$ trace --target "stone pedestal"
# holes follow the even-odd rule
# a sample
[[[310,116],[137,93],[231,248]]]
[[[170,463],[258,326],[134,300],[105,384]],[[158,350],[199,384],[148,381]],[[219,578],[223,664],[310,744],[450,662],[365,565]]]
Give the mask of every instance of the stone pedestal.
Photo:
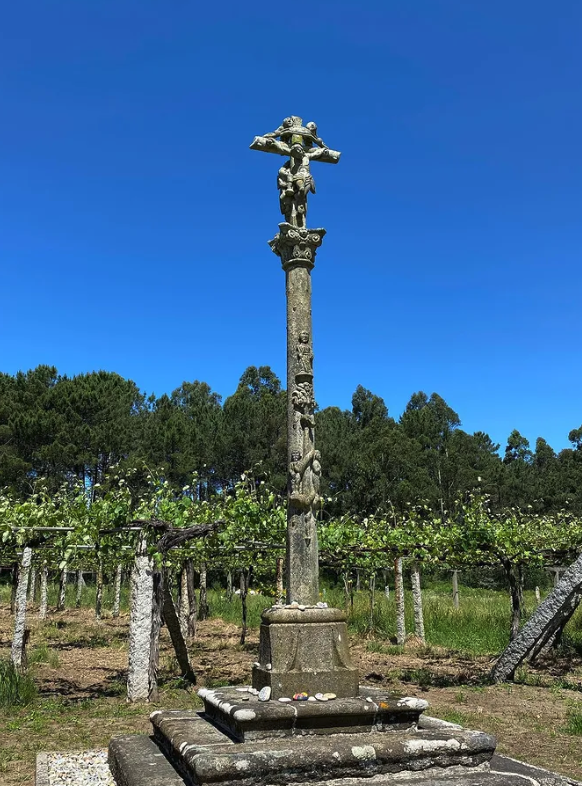
[[[293,708],[274,702],[259,703],[252,695],[246,705],[233,711],[241,716],[264,715],[264,734],[244,741],[215,726],[203,715],[194,711],[155,711],[151,717],[155,736],[139,735],[113,738],[109,747],[109,763],[118,786],[280,786],[307,784],[313,786],[396,786],[403,783],[420,786],[582,786],[571,779],[501,756],[494,755],[495,739],[489,735],[432,719],[431,728],[422,729],[422,717],[407,730],[397,726],[374,727],[362,733],[356,726],[352,732],[323,735],[303,723],[278,736],[267,727],[280,707],[308,717],[312,709],[295,703]],[[212,692],[227,715],[235,687]],[[381,698],[375,695],[373,704],[380,710]],[[397,708],[398,700],[388,702]],[[362,695],[370,689],[362,688]]]
[[[358,696],[358,672],[352,663],[348,645],[348,638],[345,612],[330,608],[282,606],[269,609],[263,613],[260,631],[259,662],[253,666],[252,686],[259,690],[268,685],[271,689],[271,698],[292,697],[295,693],[305,692],[311,695],[318,693],[333,693],[339,698]]]

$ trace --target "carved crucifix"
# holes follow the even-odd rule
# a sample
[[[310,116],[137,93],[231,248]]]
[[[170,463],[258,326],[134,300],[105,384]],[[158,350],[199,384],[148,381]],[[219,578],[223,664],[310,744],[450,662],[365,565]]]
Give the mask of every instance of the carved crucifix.
[[[325,163],[338,163],[341,154],[337,151],[331,150],[325,146],[322,139],[318,137],[316,123],[310,122],[304,126],[301,117],[291,116],[284,119],[282,124],[275,131],[256,137],[251,145],[251,149],[290,157],[278,171],[277,184],[280,195],[280,208],[286,222],[295,227],[302,228],[307,227],[307,197],[309,193],[315,193],[315,183],[310,170],[310,162],[316,160]]]
[[[288,424],[288,519],[287,542],[287,602],[311,605],[318,603],[318,557],[316,515],[321,503],[320,492],[321,456],[315,448],[315,436],[311,299],[311,271],[314,266],[316,249],[321,245],[325,229],[307,229],[307,198],[309,193],[315,193],[315,185],[310,169],[311,162],[338,163],[341,154],[326,147],[313,122],[305,125],[300,117],[290,116],[274,131],[254,139],[251,149],[290,157],[278,171],[277,183],[280,194],[280,205],[285,221],[279,225],[280,231],[270,243],[272,249],[281,259],[286,275],[287,313],[287,402]]]

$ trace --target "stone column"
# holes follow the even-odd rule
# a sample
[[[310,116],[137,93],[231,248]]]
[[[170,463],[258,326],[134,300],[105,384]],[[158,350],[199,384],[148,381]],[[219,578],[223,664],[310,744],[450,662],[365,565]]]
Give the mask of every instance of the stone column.
[[[16,596],[16,602],[13,637],[11,649],[11,656],[14,667],[18,670],[22,669],[25,656],[24,650],[26,641],[25,629],[26,619],[27,592],[32,555],[32,551],[30,547],[24,547],[23,554],[19,574]]]
[[[279,224],[279,232],[269,244],[281,261],[286,277],[287,323],[287,377],[288,503],[286,567],[286,605],[278,604],[263,613],[260,634],[259,659],[253,666],[252,685],[257,689],[267,688],[272,699],[292,697],[295,692],[332,693],[339,697],[357,696],[358,692],[358,675],[350,659],[345,612],[319,604],[319,573],[316,517],[321,505],[320,490],[321,462],[315,443],[311,290],[311,275],[317,250],[325,234],[324,228],[309,229],[307,222],[307,196],[316,192],[310,162],[337,163],[341,154],[326,147],[318,135],[315,123],[311,122],[304,126],[301,117],[289,116],[276,131],[254,139],[251,149],[289,157],[278,172],[279,206],[285,220]]]
[[[312,326],[311,299],[311,271],[314,266],[316,250],[322,242],[326,230],[298,228],[282,222],[279,233],[271,243],[272,250],[280,257],[286,277],[287,319],[287,422],[288,444],[288,511],[286,583],[288,604],[295,602],[305,605],[315,605],[319,599],[319,575],[316,515],[320,502],[319,492],[321,467],[319,452],[315,450]]]
[[[319,606],[319,573],[316,517],[320,504],[320,454],[315,448],[311,292],[311,276],[317,248],[321,245],[325,230],[297,227],[285,222],[279,225],[280,232],[270,243],[272,250],[280,257],[286,276],[287,318],[288,506],[287,549],[286,575],[287,605],[274,607],[263,612],[260,635],[259,660],[253,667],[253,686],[258,689],[269,686],[271,698],[290,697],[297,692],[306,691],[312,694],[329,692],[341,697],[356,696],[358,692],[358,674],[350,659],[345,612]]]

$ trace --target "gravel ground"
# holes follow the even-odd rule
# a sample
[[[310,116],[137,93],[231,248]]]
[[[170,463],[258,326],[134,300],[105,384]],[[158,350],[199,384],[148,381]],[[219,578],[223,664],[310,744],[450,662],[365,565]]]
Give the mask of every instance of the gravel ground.
[[[47,753],[47,764],[48,786],[116,786],[107,762],[107,750],[87,750],[73,753]]]

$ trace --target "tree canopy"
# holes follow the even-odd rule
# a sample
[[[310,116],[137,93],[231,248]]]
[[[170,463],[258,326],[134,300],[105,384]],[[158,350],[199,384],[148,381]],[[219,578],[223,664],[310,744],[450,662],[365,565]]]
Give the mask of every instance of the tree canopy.
[[[170,394],[149,397],[132,381],[112,372],[100,371],[68,377],[43,364],[32,370],[11,375],[0,372],[0,485],[24,501],[31,494],[36,478],[43,477],[48,488],[57,489],[64,483],[82,482],[91,496],[106,480],[110,468],[117,465],[134,469],[135,484],[145,483],[146,469],[156,469],[177,492],[197,477],[196,497],[209,500],[216,492],[233,488],[245,471],[257,478],[268,476],[271,488],[283,494],[286,486],[286,397],[280,381],[269,366],[248,367],[241,376],[236,391],[225,400],[202,380],[185,381]],[[353,393],[351,411],[331,406],[316,412],[316,440],[322,455],[322,494],[326,499],[325,516],[338,516],[355,512],[364,516],[426,502],[443,515],[461,495],[478,491],[488,495],[493,509],[530,506],[538,514],[567,509],[582,513],[582,427],[569,431],[571,447],[558,453],[540,436],[533,449],[517,429],[512,431],[503,447],[494,443],[485,431],[464,432],[459,414],[437,393],[414,392],[399,420],[393,419],[383,398],[359,385]]]

